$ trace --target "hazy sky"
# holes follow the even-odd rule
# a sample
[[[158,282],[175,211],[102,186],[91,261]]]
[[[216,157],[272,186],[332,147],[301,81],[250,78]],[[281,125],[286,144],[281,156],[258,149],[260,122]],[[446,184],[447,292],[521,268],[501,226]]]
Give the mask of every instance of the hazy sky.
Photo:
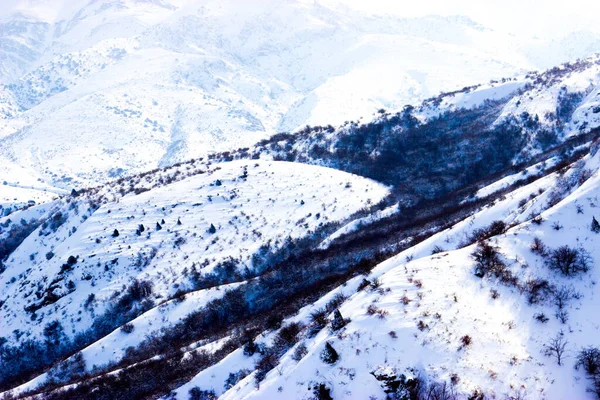
[[[454,15],[466,15],[488,27],[498,30],[512,32],[520,35],[537,36],[541,38],[551,38],[570,32],[581,30],[600,32],[600,24],[597,19],[600,14],[600,1],[584,0],[476,0],[299,0],[341,4],[364,12],[382,14],[394,14],[409,17],[431,14]],[[41,19],[52,21],[61,10],[77,7],[93,0],[0,0],[0,16],[5,15],[15,8],[31,11],[27,14],[37,15]],[[193,0],[166,0],[174,5],[195,1]],[[236,0],[240,1],[261,1],[259,0]],[[141,0],[122,0],[126,2]],[[201,3],[207,0],[197,0]]]
[[[542,37],[554,37],[569,32],[581,30],[591,30],[600,33],[600,26],[598,19],[600,12],[600,1],[584,0],[571,0],[565,1],[545,0],[426,0],[318,0],[334,3],[341,3],[366,12],[377,13],[391,13],[406,16],[420,16],[430,14],[455,15],[466,15],[488,27],[499,30]]]

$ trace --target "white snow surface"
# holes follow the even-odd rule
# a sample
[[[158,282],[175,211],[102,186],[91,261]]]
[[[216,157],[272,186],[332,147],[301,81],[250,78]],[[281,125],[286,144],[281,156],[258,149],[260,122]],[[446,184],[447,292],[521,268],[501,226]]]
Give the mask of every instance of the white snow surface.
[[[158,305],[132,321],[135,333],[128,335],[118,329],[82,351],[88,368],[118,361],[127,347],[136,345],[156,330],[175,323],[213,298],[221,295],[235,284],[189,293],[183,301],[163,302],[174,295],[178,289],[190,290],[189,274],[193,265],[202,273],[211,272],[216,265],[230,257],[236,259],[239,272],[252,267],[251,256],[265,243],[273,251],[282,246],[287,238],[300,238],[310,234],[325,224],[345,221],[351,215],[369,204],[375,204],[389,193],[388,188],[371,180],[328,168],[277,161],[251,160],[202,165],[203,173],[138,194],[117,195],[118,186],[97,210],[87,209],[89,200],[74,198],[68,205],[64,199],[29,208],[0,219],[0,224],[11,218],[17,225],[20,219],[30,220],[61,212],[68,218],[55,232],[43,226],[34,231],[12,254],[5,264],[6,270],[0,276],[4,305],[0,310],[0,322],[11,330],[2,333],[11,341],[17,340],[9,333],[18,329],[22,334],[19,340],[40,336],[46,323],[59,319],[67,335],[71,336],[86,329],[97,316],[135,279],[153,282],[152,300]],[[33,317],[23,307],[40,303],[47,293],[58,295],[58,300],[37,310]],[[60,272],[69,256],[77,256],[77,262],[72,269]],[[146,230],[140,235],[135,233],[141,223]],[[95,294],[92,302],[85,306],[90,294]],[[214,234],[209,231],[211,224],[217,229]],[[47,252],[53,252],[53,258],[46,257]],[[115,228],[120,235],[113,236]]]

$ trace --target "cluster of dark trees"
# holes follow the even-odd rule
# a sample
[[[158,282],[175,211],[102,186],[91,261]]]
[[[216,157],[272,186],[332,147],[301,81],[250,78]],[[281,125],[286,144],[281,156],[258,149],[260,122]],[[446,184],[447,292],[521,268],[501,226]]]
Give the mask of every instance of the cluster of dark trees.
[[[10,226],[10,230],[4,234],[4,238],[0,240],[0,273],[4,272],[5,268],[3,263],[14,250],[41,224],[41,221],[37,221],[33,220],[29,222],[22,220],[21,223],[11,223],[9,220],[5,227]]]
[[[512,167],[512,161],[520,155],[529,139],[526,130],[535,129],[535,121],[528,116],[518,116],[505,119],[500,123],[495,123],[507,100],[485,101],[480,107],[447,111],[423,123],[415,117],[413,107],[407,106],[402,112],[362,125],[354,124],[334,136],[327,136],[323,133],[310,130],[293,135],[281,134],[259,144],[259,150],[274,154],[276,158],[292,161],[308,162],[321,164],[371,178],[393,186],[398,194],[416,201],[423,198],[435,198],[464,187]],[[537,138],[545,150],[558,143],[553,131]],[[295,148],[305,148],[301,153],[291,148],[296,144]],[[566,112],[572,108],[565,106]]]

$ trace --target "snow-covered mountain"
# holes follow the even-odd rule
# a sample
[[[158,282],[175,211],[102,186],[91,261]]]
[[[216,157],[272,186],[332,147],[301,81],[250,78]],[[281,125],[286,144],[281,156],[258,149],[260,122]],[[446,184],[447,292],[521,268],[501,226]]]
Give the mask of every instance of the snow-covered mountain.
[[[380,108],[397,109],[440,93],[483,82],[513,76],[588,55],[600,49],[598,37],[594,32],[584,32],[546,41],[489,29],[466,17],[433,15],[418,17],[358,13],[340,3],[302,0],[268,1],[213,0],[107,1],[11,1],[0,13],[0,169],[0,177],[11,185],[54,191],[104,182],[107,178],[123,176],[218,151],[247,147],[279,131],[293,131],[305,125],[340,124],[347,120],[368,119]]]
[[[369,124],[348,123],[339,128],[314,126],[293,134],[280,134],[246,150],[227,152],[119,179],[88,189],[74,191],[55,201],[18,210],[0,220],[1,297],[0,318],[6,328],[0,340],[0,387],[10,396],[52,399],[108,398],[320,398],[485,398],[595,398],[590,389],[597,380],[595,297],[598,253],[596,220],[600,132],[595,108],[598,59],[594,57],[516,79],[493,82],[439,95],[394,114],[383,111]],[[578,362],[586,353],[592,366]]]
[[[87,1],[8,0],[0,13],[0,290],[0,398],[57,399],[411,399],[591,399],[600,397],[600,351],[596,288],[599,273],[600,119],[600,60],[594,31],[562,34],[546,40],[490,29],[465,16],[403,16],[362,12],[333,1],[200,1],[185,0]]]

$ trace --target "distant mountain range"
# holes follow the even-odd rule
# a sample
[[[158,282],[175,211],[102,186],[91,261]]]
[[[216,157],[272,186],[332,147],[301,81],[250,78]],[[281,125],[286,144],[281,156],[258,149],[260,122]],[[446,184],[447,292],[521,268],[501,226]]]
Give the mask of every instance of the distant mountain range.
[[[92,184],[211,153],[248,146],[275,133],[293,131],[306,125],[339,124],[352,120],[369,121],[378,109],[396,110],[435,95],[493,79],[507,78],[584,56],[600,49],[600,40],[595,33],[582,32],[551,41],[513,36],[492,30],[462,16],[431,16],[411,18],[359,14],[344,6],[297,0],[271,1],[125,1],[23,2],[12,1],[13,12],[4,9],[0,25],[0,178],[21,189],[15,191],[21,201],[35,194],[25,188],[59,191]]]

